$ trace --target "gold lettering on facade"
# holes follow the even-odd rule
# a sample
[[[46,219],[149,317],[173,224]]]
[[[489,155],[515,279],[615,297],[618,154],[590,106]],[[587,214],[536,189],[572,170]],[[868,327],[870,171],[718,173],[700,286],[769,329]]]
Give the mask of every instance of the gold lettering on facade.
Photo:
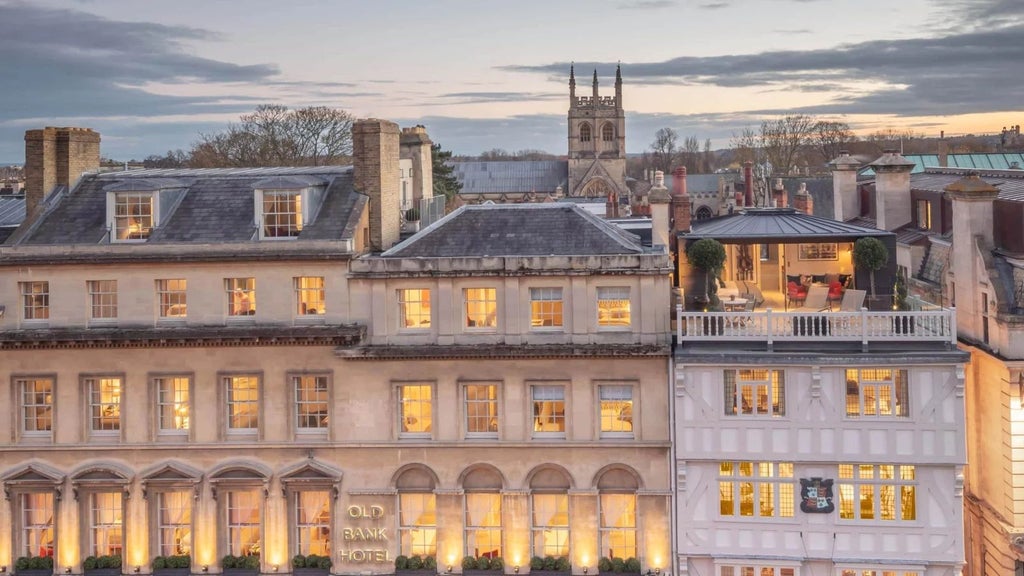
[[[347,548],[339,551],[340,561],[354,563],[385,563],[393,561],[389,550],[385,548]],[[389,541],[387,528],[373,527],[350,527],[341,529],[344,542],[378,542],[385,543]],[[357,520],[382,520],[386,514],[383,506],[375,505],[366,506],[358,505],[352,505],[347,508],[347,513],[350,519]]]

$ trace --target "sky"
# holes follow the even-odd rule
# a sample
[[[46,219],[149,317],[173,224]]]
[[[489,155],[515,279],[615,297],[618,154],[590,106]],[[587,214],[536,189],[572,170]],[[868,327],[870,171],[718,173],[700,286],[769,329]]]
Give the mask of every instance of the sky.
[[[557,154],[566,153],[569,65],[575,61],[579,91],[587,95],[596,69],[602,94],[612,95],[615,66],[621,62],[628,152],[643,152],[663,126],[724,148],[744,127],[757,128],[762,120],[799,112],[848,123],[861,134],[884,128],[908,129],[927,135],[995,132],[1024,120],[1024,0],[513,0],[288,0],[0,0],[0,164],[24,161],[24,130],[54,125],[91,127],[102,134],[102,155],[123,161],[190,147],[200,134],[216,132],[262,103],[343,108],[357,117],[387,118],[404,125],[424,124],[433,140],[460,155],[494,149],[538,149]]]

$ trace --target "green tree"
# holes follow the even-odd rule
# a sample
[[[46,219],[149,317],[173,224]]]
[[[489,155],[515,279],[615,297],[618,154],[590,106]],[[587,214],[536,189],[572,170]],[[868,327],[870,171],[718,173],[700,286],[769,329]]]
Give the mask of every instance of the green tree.
[[[433,182],[433,192],[435,196],[440,195],[444,195],[449,205],[463,187],[453,174],[454,168],[448,163],[452,155],[451,151],[443,150],[440,144],[434,143],[431,148],[432,158]]]
[[[853,252],[853,258],[856,266],[869,270],[871,294],[873,300],[876,296],[875,281],[875,271],[884,268],[888,263],[889,257],[889,253],[884,244],[876,238],[872,237],[865,237],[856,241]]]
[[[715,239],[706,238],[695,241],[687,250],[687,257],[693,266],[705,273],[705,300],[712,293],[711,282],[715,280],[720,272],[726,260],[726,253],[722,244]]]

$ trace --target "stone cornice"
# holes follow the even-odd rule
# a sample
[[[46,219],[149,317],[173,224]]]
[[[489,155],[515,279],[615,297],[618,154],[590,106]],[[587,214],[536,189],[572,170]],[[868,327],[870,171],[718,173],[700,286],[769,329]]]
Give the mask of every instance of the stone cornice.
[[[666,357],[671,353],[668,345],[614,344],[567,344],[535,345],[482,344],[478,345],[401,345],[363,346],[348,348],[340,348],[335,351],[336,356],[354,360],[376,360],[484,358],[493,359],[542,358],[574,358],[627,357],[631,358],[658,357]]]
[[[256,325],[129,328],[65,328],[18,330],[0,332],[0,350],[15,350],[89,348],[176,348],[199,347],[273,346],[317,345],[324,346],[344,346],[356,344],[365,336],[365,327],[360,325],[290,326]]]

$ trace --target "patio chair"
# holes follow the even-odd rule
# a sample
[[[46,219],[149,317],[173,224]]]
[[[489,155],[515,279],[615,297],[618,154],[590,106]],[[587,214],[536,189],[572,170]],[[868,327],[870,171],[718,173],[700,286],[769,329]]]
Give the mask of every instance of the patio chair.
[[[787,308],[792,304],[802,304],[808,295],[807,288],[790,280],[787,286]]]
[[[863,306],[866,295],[866,290],[861,290],[847,289],[844,293],[840,305],[840,311],[845,312],[855,312],[860,310]]]
[[[765,298],[761,290],[758,285],[752,282],[743,281],[744,289],[744,297],[753,302],[754,306],[759,306],[765,302]]]
[[[811,286],[808,290],[802,306],[794,310],[796,312],[817,312],[825,310],[829,308],[828,301],[829,289],[825,286]]]
[[[844,290],[842,284],[836,280],[837,281],[833,281],[829,284],[828,299],[829,305],[831,308],[832,303],[840,301],[842,298]]]

